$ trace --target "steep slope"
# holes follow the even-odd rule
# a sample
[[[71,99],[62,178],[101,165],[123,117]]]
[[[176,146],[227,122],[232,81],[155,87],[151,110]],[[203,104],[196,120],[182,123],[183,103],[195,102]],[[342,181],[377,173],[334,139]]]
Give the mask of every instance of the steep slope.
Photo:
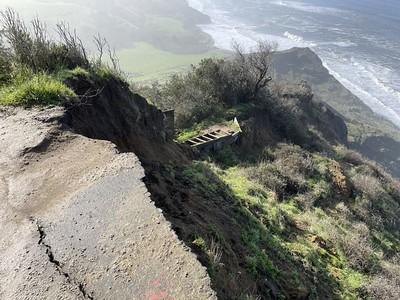
[[[241,143],[214,153],[199,153],[169,140],[166,134],[164,115],[140,96],[131,92],[127,84],[112,76],[106,78],[79,71],[65,80],[82,101],[65,102],[67,107],[41,110],[4,109],[0,119],[0,137],[4,146],[1,150],[1,194],[3,201],[0,214],[1,225],[5,232],[1,239],[0,296],[5,298],[32,297],[53,299],[57,294],[67,299],[170,299],[295,299],[336,299],[364,297],[394,299],[400,294],[397,256],[400,248],[399,226],[400,202],[400,185],[377,166],[344,147],[347,142],[347,126],[340,116],[327,105],[314,99],[311,89],[305,84],[285,86],[261,101],[247,104],[241,112],[235,110],[243,128]],[[225,117],[231,118],[232,111],[227,110]],[[198,257],[187,251],[189,247]]]
[[[210,289],[208,276],[196,259],[179,241],[160,211],[155,207],[143,182],[144,171],[136,155],[132,153],[121,154],[111,142],[90,139],[71,132],[61,125],[66,115],[65,109],[55,108],[42,110],[2,109],[0,119],[0,138],[2,145],[0,152],[0,225],[3,233],[0,240],[0,299],[7,299],[187,299],[215,299],[214,292]],[[142,113],[148,108],[137,109],[133,101],[130,108]]]
[[[352,147],[370,159],[378,162],[387,168],[388,171],[396,177],[400,179],[400,142],[388,136],[375,136],[369,137],[360,143],[352,143]]]
[[[373,113],[371,109],[349,91],[339,82],[335,79],[323,65],[321,59],[313,52],[307,48],[295,48],[277,53],[273,59],[274,72],[275,76],[278,80],[296,82],[300,80],[306,80],[311,86],[316,98],[330,105],[344,117],[349,128],[349,139],[353,147],[369,158],[377,161],[387,168],[396,176],[400,177],[400,152],[395,150],[398,149],[400,140],[400,129],[385,119]],[[373,142],[375,137],[381,141],[387,140],[387,142],[378,144],[372,148],[367,146]],[[395,154],[383,159],[380,154],[382,151]],[[368,138],[372,138],[370,141],[366,142]]]

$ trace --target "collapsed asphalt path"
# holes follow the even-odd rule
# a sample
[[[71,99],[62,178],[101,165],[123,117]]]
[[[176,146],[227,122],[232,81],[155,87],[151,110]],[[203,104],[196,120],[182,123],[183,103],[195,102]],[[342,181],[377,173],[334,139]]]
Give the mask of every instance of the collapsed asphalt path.
[[[217,299],[211,288],[209,277],[194,255],[181,243],[162,214],[151,201],[143,181],[144,171],[136,155],[132,153],[119,154],[115,147],[109,142],[93,140],[61,130],[56,121],[64,111],[56,108],[51,110],[9,110],[0,112],[0,226],[2,233],[0,237],[0,299]]]

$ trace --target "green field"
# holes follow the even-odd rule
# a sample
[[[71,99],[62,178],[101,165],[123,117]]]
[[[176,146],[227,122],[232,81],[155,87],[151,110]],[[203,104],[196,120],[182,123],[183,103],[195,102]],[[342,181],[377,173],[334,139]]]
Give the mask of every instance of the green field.
[[[225,53],[219,50],[214,50],[198,54],[179,54],[160,50],[149,44],[144,42],[136,43],[134,48],[118,50],[117,54],[123,71],[127,73],[131,80],[141,82],[155,80],[160,80],[174,72],[184,71],[186,69],[192,64],[196,64],[206,57],[223,57]]]

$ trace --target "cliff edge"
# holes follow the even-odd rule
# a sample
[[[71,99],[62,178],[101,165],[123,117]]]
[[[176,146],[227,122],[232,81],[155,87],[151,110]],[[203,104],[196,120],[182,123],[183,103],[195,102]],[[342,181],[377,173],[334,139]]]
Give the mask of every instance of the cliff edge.
[[[63,123],[68,114],[65,108],[40,109],[27,110],[11,108],[0,111],[0,138],[2,145],[0,152],[0,224],[3,233],[0,239],[0,299],[213,299],[217,298],[210,287],[210,280],[205,269],[179,240],[162,214],[154,205],[143,182],[144,171],[135,153],[121,153],[111,142],[92,139],[74,133]]]

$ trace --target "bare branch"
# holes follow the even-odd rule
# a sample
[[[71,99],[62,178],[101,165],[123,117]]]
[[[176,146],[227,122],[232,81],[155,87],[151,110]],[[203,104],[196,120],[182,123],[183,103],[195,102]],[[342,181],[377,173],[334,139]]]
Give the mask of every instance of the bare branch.
[[[97,49],[98,54],[97,61],[96,63],[100,65],[102,64],[102,60],[104,53],[105,48],[108,47],[108,43],[106,39],[99,34],[98,34],[93,38]]]

